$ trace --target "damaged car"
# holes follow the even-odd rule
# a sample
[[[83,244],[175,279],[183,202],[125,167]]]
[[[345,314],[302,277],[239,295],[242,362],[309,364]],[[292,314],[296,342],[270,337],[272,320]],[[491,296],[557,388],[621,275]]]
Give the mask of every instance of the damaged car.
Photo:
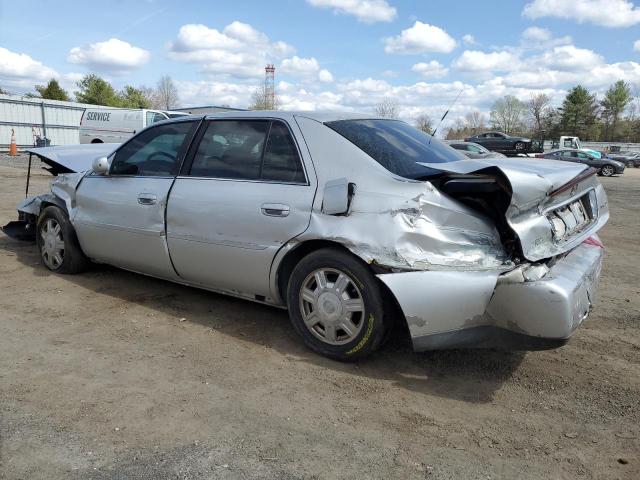
[[[380,347],[395,323],[406,323],[415,351],[469,347],[498,347],[512,349],[541,349],[562,346],[587,316],[594,302],[604,249],[596,234],[609,217],[607,198],[594,170],[581,164],[545,160],[473,159],[401,121],[346,114],[277,112],[234,112],[164,121],[146,128],[107,156],[96,157],[88,171],[60,174],[52,182],[50,194],[28,198],[18,205],[19,220],[4,230],[9,234],[35,239],[44,265],[55,273],[79,273],[94,261],[155,277],[288,309],[293,327],[308,347],[323,355],[342,361],[364,358]],[[64,157],[50,152],[43,154],[64,167]]]

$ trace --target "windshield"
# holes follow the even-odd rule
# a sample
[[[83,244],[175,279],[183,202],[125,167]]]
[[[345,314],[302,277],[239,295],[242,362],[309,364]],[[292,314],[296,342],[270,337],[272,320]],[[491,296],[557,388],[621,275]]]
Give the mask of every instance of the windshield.
[[[466,160],[466,156],[440,141],[402,121],[394,120],[341,120],[325,123],[331,128],[361,149],[389,171],[402,177],[415,179],[434,174],[435,170],[418,164],[417,162],[432,163],[443,163]]]

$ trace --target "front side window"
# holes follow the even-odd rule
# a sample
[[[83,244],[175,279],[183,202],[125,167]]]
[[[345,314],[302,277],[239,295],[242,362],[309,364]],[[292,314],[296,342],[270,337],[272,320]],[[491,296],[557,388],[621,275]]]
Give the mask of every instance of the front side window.
[[[292,183],[305,183],[305,176],[295,143],[288,129],[282,122],[265,120],[218,120],[209,122],[193,160],[190,175],[195,176],[229,179],[274,181]]]
[[[342,120],[329,122],[325,124],[354,144],[386,169],[391,172],[402,177],[416,179],[437,173],[434,169],[419,164],[418,162],[431,163],[446,163],[468,159],[463,154],[430,135],[415,128],[402,121],[374,119],[376,120]]]
[[[168,176],[176,176],[186,145],[186,140],[190,135],[196,122],[180,122],[152,127],[135,136],[115,153],[110,169],[110,175]]]

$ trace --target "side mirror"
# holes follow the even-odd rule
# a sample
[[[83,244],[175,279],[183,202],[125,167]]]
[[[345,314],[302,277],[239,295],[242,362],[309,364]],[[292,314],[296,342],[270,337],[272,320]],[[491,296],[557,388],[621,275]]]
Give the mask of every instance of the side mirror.
[[[93,172],[100,175],[104,175],[108,174],[109,170],[109,162],[107,157],[97,157],[92,163],[92,168]]]
[[[323,195],[322,210],[323,213],[329,215],[347,215],[349,211],[351,200],[355,191],[355,183],[349,183],[346,178],[342,178],[326,182]]]

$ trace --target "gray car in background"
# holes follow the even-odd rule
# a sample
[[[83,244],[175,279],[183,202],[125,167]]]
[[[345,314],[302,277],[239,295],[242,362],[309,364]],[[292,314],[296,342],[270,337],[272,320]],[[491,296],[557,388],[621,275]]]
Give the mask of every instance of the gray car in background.
[[[79,273],[94,261],[172,281],[287,309],[294,329],[310,349],[336,360],[356,360],[379,348],[396,322],[406,324],[415,350],[467,347],[546,348],[562,345],[589,314],[596,292],[604,252],[596,234],[609,218],[607,198],[593,171],[581,164],[544,160],[496,158],[470,159],[436,139],[400,121],[356,115],[257,111],[185,117],[152,125],[118,147],[107,157],[98,157],[87,171],[59,175],[52,183],[50,194],[27,198],[18,207],[20,220],[4,231],[9,232],[19,226],[36,241],[44,266],[55,273]],[[54,148],[40,154],[54,157]],[[63,153],[55,161],[64,164]]]
[[[466,156],[470,158],[488,158],[492,157],[497,158],[505,158],[506,156],[498,152],[493,152],[489,150],[481,145],[476,143],[452,140],[453,141],[447,141],[445,142],[453,148],[462,152]]]

